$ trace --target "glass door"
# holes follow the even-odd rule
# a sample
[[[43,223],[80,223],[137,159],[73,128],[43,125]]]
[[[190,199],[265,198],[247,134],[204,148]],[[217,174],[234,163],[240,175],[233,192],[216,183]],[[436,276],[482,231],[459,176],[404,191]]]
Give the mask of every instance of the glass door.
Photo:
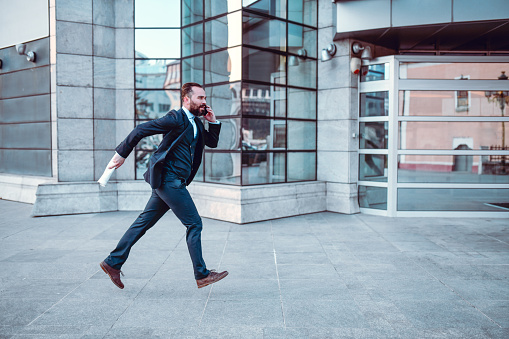
[[[359,89],[359,202],[362,212],[392,216],[464,216],[466,212],[471,216],[509,217],[509,127],[509,83],[504,71],[509,69],[509,57],[392,56],[373,60],[363,68]]]

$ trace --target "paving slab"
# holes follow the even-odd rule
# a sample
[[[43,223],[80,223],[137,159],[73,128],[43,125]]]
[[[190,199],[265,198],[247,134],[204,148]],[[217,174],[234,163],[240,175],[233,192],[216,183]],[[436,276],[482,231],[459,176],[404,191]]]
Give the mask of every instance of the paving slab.
[[[433,218],[387,218],[361,214],[347,215],[326,212],[241,225],[204,218],[203,245],[204,258],[209,268],[229,271],[229,276],[221,282],[201,289],[197,288],[185,239],[185,229],[170,211],[133,248],[129,259],[123,267],[125,289],[119,290],[98,266],[140,212],[114,212],[34,218],[30,217],[32,205],[0,200],[0,338],[292,338],[509,338],[509,223],[507,219]]]

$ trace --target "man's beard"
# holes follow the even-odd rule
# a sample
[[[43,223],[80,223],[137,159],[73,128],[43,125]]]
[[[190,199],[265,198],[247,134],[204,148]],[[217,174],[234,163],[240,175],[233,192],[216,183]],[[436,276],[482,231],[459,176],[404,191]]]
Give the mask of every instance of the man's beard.
[[[190,100],[190,106],[189,110],[193,115],[198,116],[206,115],[206,109],[205,111],[206,106],[204,105],[197,104]]]

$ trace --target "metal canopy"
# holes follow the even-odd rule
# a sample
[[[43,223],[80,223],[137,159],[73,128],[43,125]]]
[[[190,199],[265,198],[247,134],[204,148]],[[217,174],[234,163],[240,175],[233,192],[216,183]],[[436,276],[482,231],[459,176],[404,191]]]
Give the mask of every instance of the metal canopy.
[[[509,51],[509,19],[501,20],[466,22],[458,22],[419,26],[395,27],[340,33],[336,34],[335,39],[351,38],[356,39],[402,52],[414,50],[435,52],[436,51],[478,51]]]

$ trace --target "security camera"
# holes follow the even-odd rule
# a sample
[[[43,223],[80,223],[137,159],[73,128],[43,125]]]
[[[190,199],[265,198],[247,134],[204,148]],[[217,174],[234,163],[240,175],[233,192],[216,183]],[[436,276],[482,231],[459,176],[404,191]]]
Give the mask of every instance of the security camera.
[[[356,57],[352,57],[350,64],[350,69],[353,74],[359,74],[361,69],[362,63],[361,59]]]
[[[25,44],[17,44],[16,46],[16,50],[19,55],[23,55],[25,54],[26,46]]]

